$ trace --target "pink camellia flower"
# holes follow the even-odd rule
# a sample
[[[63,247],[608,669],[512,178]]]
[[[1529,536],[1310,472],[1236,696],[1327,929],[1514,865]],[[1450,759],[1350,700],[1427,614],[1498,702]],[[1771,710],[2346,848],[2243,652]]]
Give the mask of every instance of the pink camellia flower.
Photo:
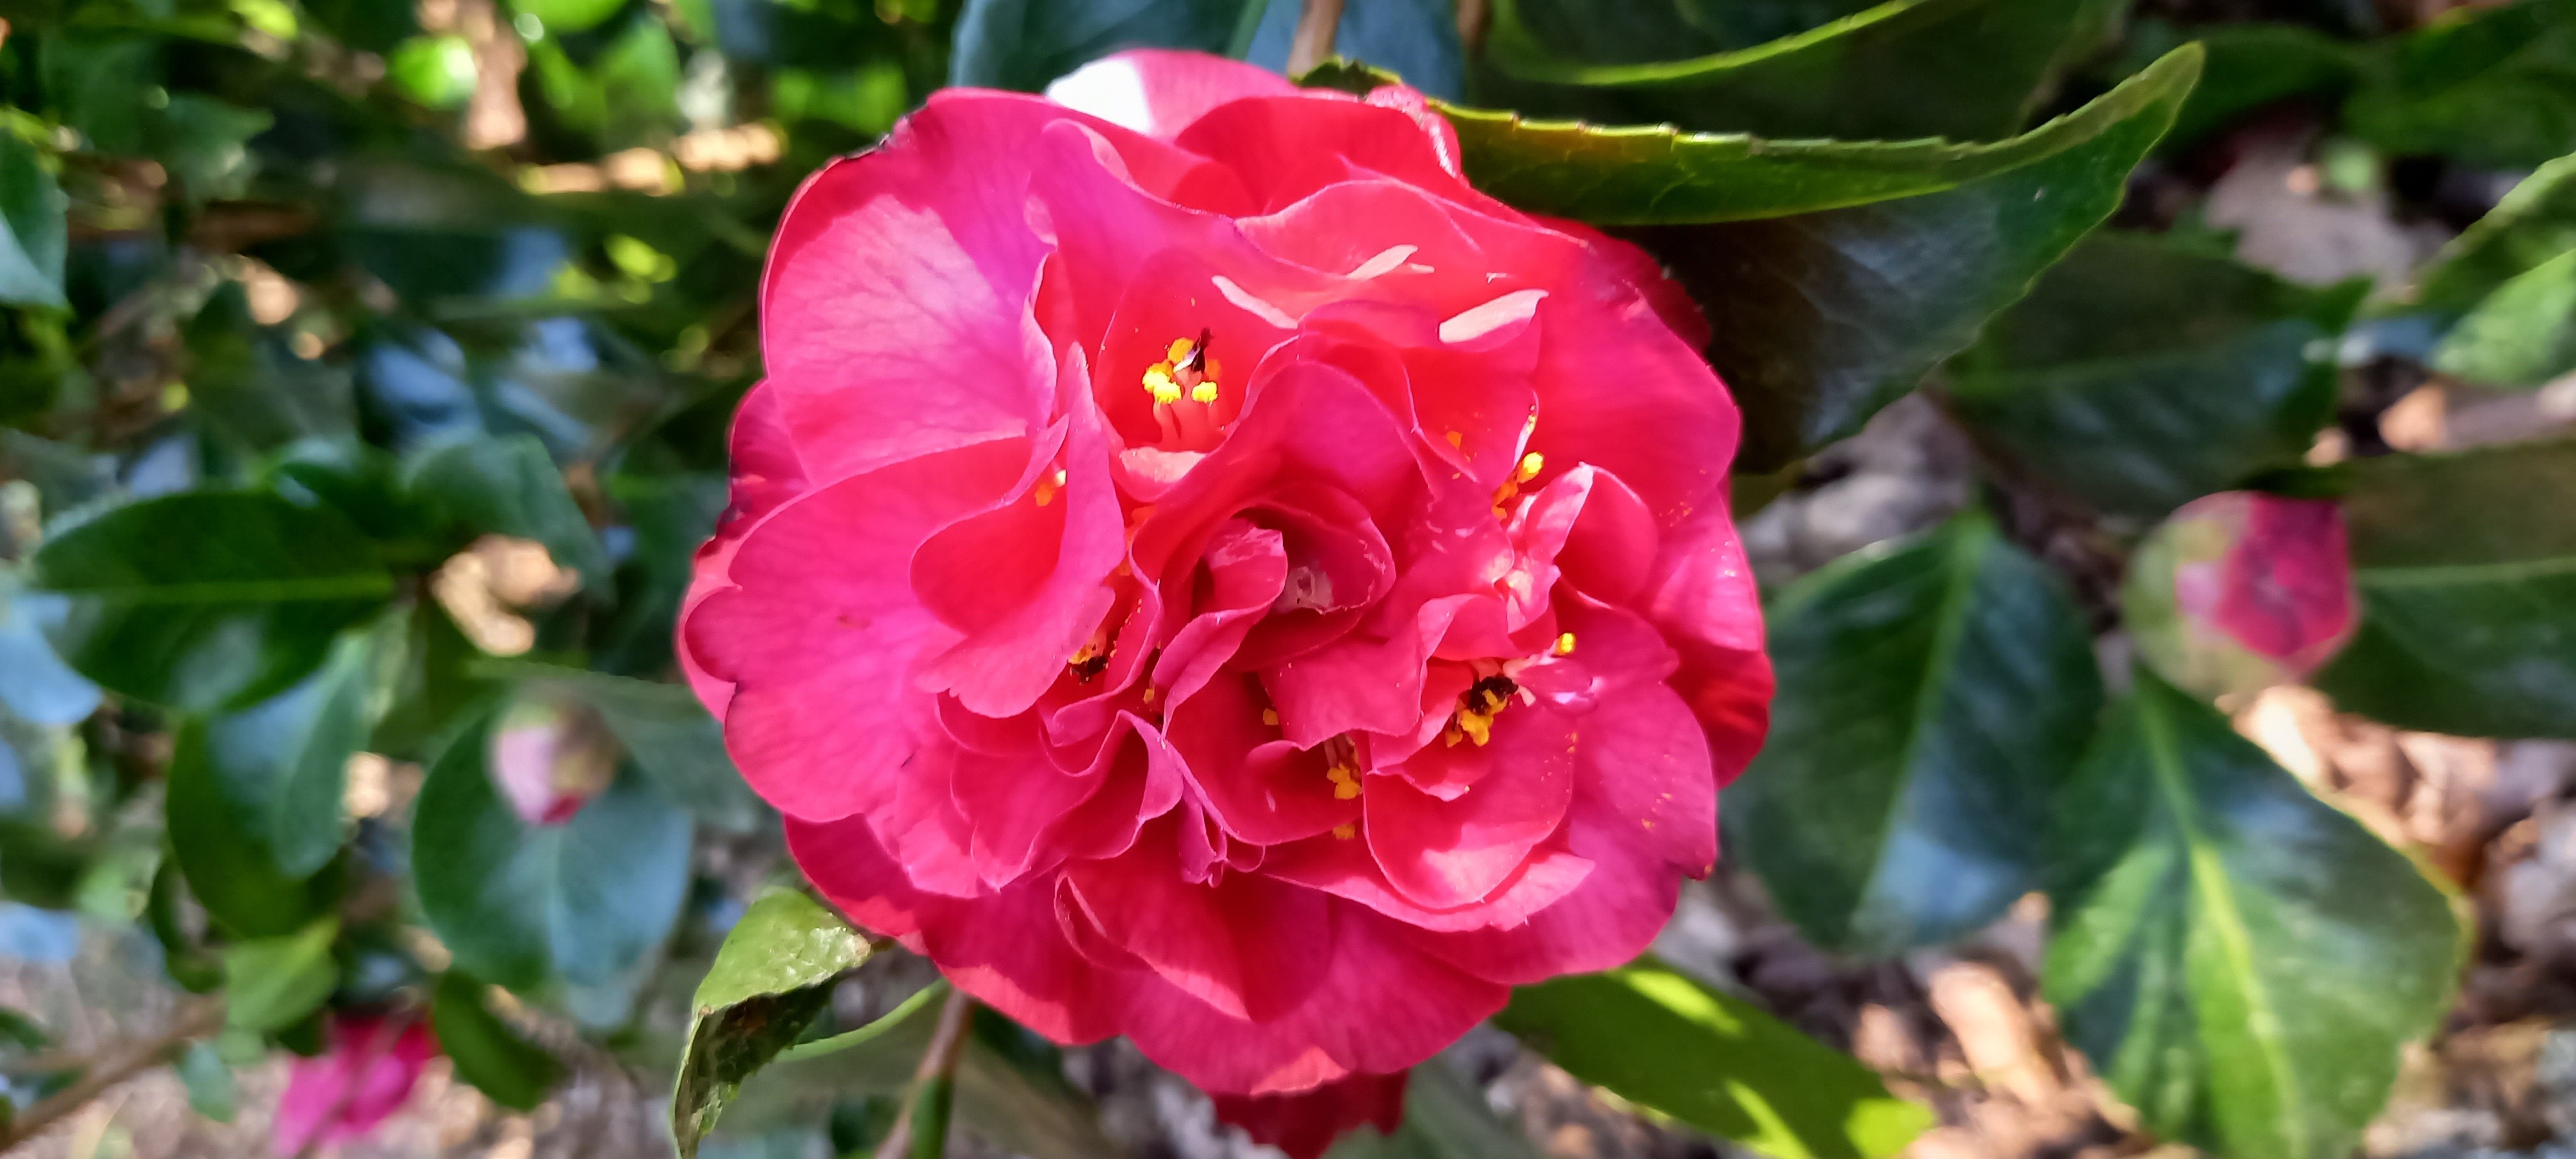
[[[425,1022],[414,1020],[398,1024],[382,1017],[335,1016],[331,1022],[329,1048],[319,1057],[293,1061],[271,1133],[274,1150],[283,1157],[301,1154],[309,1147],[353,1141],[364,1137],[406,1103],[429,1060],[440,1051]]]
[[[2356,604],[2340,508],[2333,501],[2291,498],[2256,492],[2231,492],[2202,497],[2175,512],[2134,555],[2124,611],[2143,657],[2176,685],[2208,695],[2242,694],[2306,678],[2336,652],[2356,629]]]
[[[1293,1159],[1318,1159],[1342,1131],[1358,1125],[1371,1125],[1382,1134],[1392,1135],[1402,1123],[1408,1071],[1385,1075],[1356,1074],[1295,1094],[1247,1096],[1218,1094],[1212,1098],[1219,1120],[1244,1128],[1251,1140],[1276,1147]]]
[[[1219,1095],[1285,1094],[1418,1063],[1503,1005],[1511,985],[1628,961],[1670,917],[1680,879],[1711,868],[1716,790],[1760,744],[1771,686],[1754,588],[1729,517],[1726,469],[1737,443],[1737,410],[1698,353],[1707,327],[1643,252],[1572,223],[1533,219],[1474,191],[1459,175],[1455,137],[1411,89],[1350,98],[1208,56],[1137,51],[1091,65],[1040,97],[968,89],[937,93],[875,149],[817,173],[786,211],[763,282],[764,382],[734,421],[734,504],[701,556],[681,627],[683,662],[749,782],[786,815],[791,850],[812,881],[858,922],[928,955],[965,991],[1059,1042],[1126,1035],[1155,1060]]]

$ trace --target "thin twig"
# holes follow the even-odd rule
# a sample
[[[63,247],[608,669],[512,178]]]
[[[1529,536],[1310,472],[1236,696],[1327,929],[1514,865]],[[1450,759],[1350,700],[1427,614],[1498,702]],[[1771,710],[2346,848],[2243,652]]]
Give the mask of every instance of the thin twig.
[[[1487,0],[1456,0],[1456,21],[1463,52],[1472,58],[1480,51],[1490,14]]]
[[[946,1099],[953,1090],[955,1072],[964,1052],[974,999],[961,989],[952,989],[940,1012],[933,1036],[917,1070],[907,1099],[893,1127],[876,1152],[876,1159],[905,1159],[913,1154],[916,1111],[933,1098]],[[947,1125],[944,1102],[938,1105],[935,1122],[926,1124],[923,1142],[943,1146]],[[935,1142],[927,1136],[934,1133],[940,1138]]]
[[[1290,76],[1298,76],[1318,66],[1333,55],[1335,37],[1345,0],[1304,0],[1302,12],[1294,33],[1287,71]]]
[[[70,1086],[33,1104],[0,1132],[0,1151],[7,1151],[39,1135],[60,1120],[76,1112],[98,1096],[166,1060],[173,1049],[181,1043],[211,1034],[222,1026],[225,1009],[220,1002],[206,1001],[187,1009],[165,1034],[100,1056],[100,1061]]]

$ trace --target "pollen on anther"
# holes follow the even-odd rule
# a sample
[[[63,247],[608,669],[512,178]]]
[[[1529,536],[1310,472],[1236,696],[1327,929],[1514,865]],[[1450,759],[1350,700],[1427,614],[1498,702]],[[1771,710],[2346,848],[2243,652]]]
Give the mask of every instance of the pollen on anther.
[[[1281,717],[1275,708],[1265,708],[1262,712],[1262,720],[1264,725],[1274,727],[1278,726],[1281,722]]]
[[[1177,403],[1184,395],[1184,390],[1173,377],[1172,367],[1167,363],[1159,363],[1145,370],[1141,383],[1157,403],[1167,405]]]
[[[1463,445],[1463,434],[1455,430],[1447,431],[1444,438],[1453,449],[1461,449]]]
[[[1569,655],[1576,649],[1576,635],[1571,632],[1564,632],[1558,636],[1552,648],[1553,654],[1560,657]]]
[[[1346,823],[1337,826],[1331,831],[1337,839],[1348,840],[1355,838],[1357,834],[1356,825]]]
[[[1538,452],[1530,452],[1522,456],[1513,479],[1517,482],[1527,482],[1535,478],[1544,467],[1544,456]]]
[[[1214,403],[1219,397],[1218,385],[1215,381],[1211,380],[1200,383],[1191,389],[1189,396],[1192,400],[1203,404]]]

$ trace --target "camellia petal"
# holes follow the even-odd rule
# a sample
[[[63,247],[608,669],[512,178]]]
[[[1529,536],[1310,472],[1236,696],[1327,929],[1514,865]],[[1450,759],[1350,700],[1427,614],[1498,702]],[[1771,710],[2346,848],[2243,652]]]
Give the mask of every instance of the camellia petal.
[[[2291,498],[2256,492],[2227,492],[2198,499],[2173,513],[2135,552],[2123,597],[2124,613],[2142,658],[2179,687],[2211,697],[2250,694],[2272,685],[2302,680],[2332,656],[2357,628],[2357,605],[2340,509],[2332,500]]]
[[[938,94],[874,150],[816,175],[786,212],[763,291],[764,382],[736,419],[733,504],[699,561],[681,625],[681,660],[752,786],[786,814],[791,853],[816,886],[855,921],[933,959],[959,988],[1058,1042],[1124,1034],[1265,1139],[1311,1156],[1353,1122],[1395,1123],[1405,1072],[1502,1007],[1512,985],[1618,964],[1643,950],[1715,853],[1715,788],[1758,748],[1771,687],[1755,587],[1727,511],[1737,412],[1702,359],[1707,324],[1643,253],[1590,229],[1521,215],[1469,186],[1446,123],[1400,87],[1356,99],[1194,53],[1132,52],[1084,67],[1041,98],[966,90]]]

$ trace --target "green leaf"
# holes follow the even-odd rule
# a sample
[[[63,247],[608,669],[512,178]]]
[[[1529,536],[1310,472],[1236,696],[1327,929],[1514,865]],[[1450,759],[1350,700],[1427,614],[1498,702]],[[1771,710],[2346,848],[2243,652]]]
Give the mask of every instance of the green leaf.
[[[781,889],[759,897],[730,932],[693,998],[694,1018],[682,1058],[673,1101],[672,1124],[682,1156],[692,1156],[744,1081],[796,1040],[830,1002],[832,984],[866,960],[870,945],[849,925],[802,893]],[[880,1024],[891,1027],[902,1020],[891,1015]]]
[[[523,1112],[535,1110],[566,1073],[562,1063],[544,1048],[526,1039],[486,1006],[486,985],[463,973],[451,971],[441,976],[433,991],[429,1020],[442,1052],[453,1061],[457,1075],[502,1107]]]
[[[2237,122],[2247,114],[2290,97],[2312,94],[2338,95],[2353,84],[2363,59],[2363,48],[2301,25],[2252,22],[2211,24],[2180,28],[2167,21],[2152,18],[2137,21],[2128,32],[2122,57],[2139,67],[2185,42],[2199,41],[2207,54],[2203,77],[2182,109],[2164,143],[2167,148],[2190,144]]]
[[[374,615],[393,591],[393,582],[354,528],[332,511],[302,507],[271,494],[203,491],[147,499],[115,509],[49,539],[33,560],[29,584],[71,596],[69,615],[48,634],[63,657],[86,676],[112,691],[185,709],[201,710],[255,703],[296,683],[325,661],[337,633]]]
[[[1663,44],[1641,46],[1652,63],[1608,63],[1564,54],[1589,40],[1571,27],[1602,22],[1601,9],[1657,8],[1670,0],[1495,0],[1486,57],[1502,74],[1492,94],[1504,104],[1545,115],[1573,115],[1606,122],[1670,122],[1686,130],[1753,132],[1778,137],[1894,140],[1921,137],[1993,139],[2011,136],[2050,97],[2064,72],[2099,46],[2122,5],[2105,0],[1893,0],[1769,43],[1682,60],[1669,59],[1670,43],[1660,32],[1644,32]]]
[[[2435,370],[2472,382],[2499,387],[2538,387],[2576,369],[2576,249],[2572,249],[2505,282],[2458,323],[2434,350],[2429,363]]]
[[[212,717],[206,725],[206,759],[218,790],[244,829],[265,846],[280,869],[292,876],[308,876],[329,862],[341,844],[346,826],[343,805],[346,764],[362,747],[383,703],[384,652],[392,645],[386,629],[400,625],[389,620],[374,629],[345,632],[321,670],[296,687],[256,706]]]
[[[264,830],[254,827],[233,799],[210,754],[209,725],[194,717],[179,724],[167,776],[166,816],[173,855],[192,893],[219,925],[242,936],[277,937],[292,933],[323,912],[336,884],[319,875],[292,873],[281,866]]]
[[[625,0],[513,0],[511,7],[522,13],[537,18],[548,33],[566,33],[583,31],[598,25],[625,7]]]
[[[2576,4],[2566,0],[2522,0],[2498,6],[2453,9],[2411,33],[2376,44],[2364,61],[2363,80],[2344,106],[2345,128],[2388,154],[2438,154],[2481,168],[2509,169],[2535,166],[2576,150],[2576,95],[2565,79],[2576,66]]]
[[[190,993],[203,994],[216,991],[222,983],[221,964],[212,953],[190,938],[180,922],[182,879],[176,857],[169,857],[156,869],[147,898],[145,921],[161,948],[164,969],[174,983]]]
[[[1740,473],[1774,472],[1858,428],[1872,413],[1913,388],[1932,368],[1972,343],[1987,318],[2023,296],[2035,279],[2118,206],[2130,170],[2161,135],[2198,72],[2199,50],[2187,45],[2058,124],[2082,125],[2081,135],[2050,127],[2061,147],[2016,167],[1945,191],[1767,220],[1646,227],[1622,231],[1670,268],[1718,324],[1707,355],[1745,414],[1744,442],[1734,468]]]
[[[1520,112],[1437,105],[1459,135],[1463,164],[1476,187],[1525,210],[1613,226],[1732,222],[1804,214],[1952,190],[2002,175],[2085,144],[2138,114],[2163,92],[2149,85],[2119,101],[2100,101],[2008,141],[1962,144],[1938,139],[1890,142],[1774,139],[1743,134],[1691,133],[1666,125],[1607,126],[1578,121],[1527,120]],[[1392,79],[1339,66],[1310,75],[1306,81],[1362,90]]]
[[[2504,285],[2576,248],[2576,156],[2558,158],[2540,167],[2506,194],[2495,206],[2443,249],[2419,274],[2416,304],[2450,318],[2469,312]]]
[[[2447,1008],[2464,945],[2448,897],[2409,861],[2348,816],[2317,800],[2215,711],[2140,670],[2135,692],[2116,709],[2065,799],[2057,836],[2063,850],[2042,987],[2072,1041],[2151,1132],[2238,1159],[2336,1159],[2348,1155],[2389,1092],[2403,1044],[2431,1032]]]
[[[670,928],[687,887],[691,834],[688,816],[658,799],[636,777],[622,777],[562,825],[533,826],[517,814],[487,776],[487,751],[494,718],[485,711],[458,732],[430,768],[415,809],[412,858],[423,914],[453,954],[458,968],[521,991],[539,986],[552,970],[578,985],[603,985],[660,943]]]
[[[198,1115],[215,1122],[230,1123],[236,1116],[238,1105],[237,1089],[232,1071],[223,1061],[211,1043],[204,1041],[187,1043],[180,1053],[175,1069],[186,1090],[189,1104]]]
[[[1996,317],[1977,346],[1952,363],[1949,381],[1953,410],[2024,467],[2095,510],[2145,521],[2271,468],[2295,467],[2333,413],[2338,385],[2333,346],[2368,284],[2359,281],[2323,291],[2297,286],[2242,264],[2142,235],[2101,233],[2087,240],[2041,277],[2031,296]]]
[[[1143,46],[1222,52],[1230,45],[1247,4],[1265,0],[967,0],[958,18],[950,58],[949,83],[1035,92],[1085,63],[1122,49]]]
[[[498,534],[533,540],[545,546],[558,566],[578,572],[586,589],[602,594],[609,570],[605,550],[541,442],[530,434],[456,439],[429,448],[405,466],[406,489],[447,523],[462,542],[484,534]]]
[[[1769,612],[1770,648],[1779,679],[1768,742],[1725,798],[1726,846],[1760,875],[1781,910],[1812,939],[1832,949],[1882,955],[1958,937],[1990,923],[2042,880],[2048,799],[2073,771],[2099,710],[2100,690],[2090,631],[2060,579],[2002,538],[1987,518],[1970,514],[1910,543],[1840,561],[1783,591]]]
[[[172,93],[158,120],[156,154],[191,202],[240,197],[247,192],[257,167],[247,146],[250,140],[271,128],[275,116],[266,110],[239,107],[201,94]]]
[[[69,202],[50,173],[43,168],[34,147],[4,128],[0,128],[0,302],[26,306],[67,307],[63,286],[64,264],[68,246],[68,229],[65,216]]]
[[[2442,454],[2380,456],[2356,461],[2346,468],[2344,510],[2362,611],[2357,634],[2314,681],[2343,708],[2398,727],[2462,735],[2576,737],[2576,524],[2563,505],[2535,498],[2576,494],[2576,441],[2557,440],[2493,446]]]
[[[340,929],[336,917],[324,917],[292,935],[247,940],[227,949],[224,956],[228,999],[227,1024],[248,1030],[271,1034],[293,1025],[319,1009],[338,984],[338,968],[331,951]]]
[[[98,688],[65,665],[44,637],[43,626],[62,617],[63,601],[59,596],[24,591],[14,569],[0,568],[0,710],[35,725],[73,725],[89,717],[101,701]]]
[[[1875,1073],[1741,1001],[1649,960],[1604,973],[1572,976],[1518,989],[1494,1022],[1577,1077],[1708,1132],[1784,1159],[1878,1159],[1895,1154],[1935,1121],[1930,1110],[1890,1095]]]
[[[263,453],[306,439],[353,440],[357,429],[355,398],[346,369],[294,355],[287,345],[286,336],[257,326],[240,285],[228,282],[223,284],[183,331],[191,360],[188,383],[190,405],[248,452]]]

